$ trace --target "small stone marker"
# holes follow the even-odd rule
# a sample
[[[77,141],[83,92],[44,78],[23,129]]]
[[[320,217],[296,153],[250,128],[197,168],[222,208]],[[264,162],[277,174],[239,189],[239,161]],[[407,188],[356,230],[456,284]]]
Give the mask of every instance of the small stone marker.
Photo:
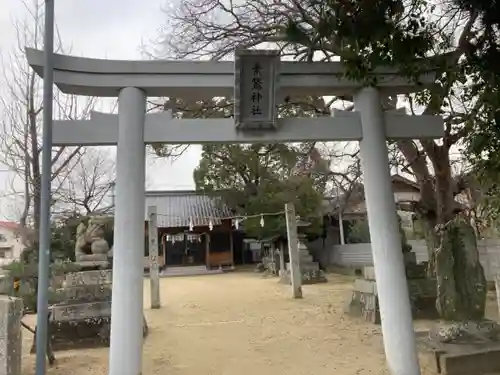
[[[299,240],[298,245],[298,250],[299,268],[301,276],[301,284],[304,285],[327,282],[327,280],[323,272],[320,268],[319,263],[314,261],[313,258],[304,242]],[[284,283],[291,283],[291,277],[290,273],[291,265],[290,263],[286,263],[284,272],[281,277],[280,281]]]
[[[160,296],[160,281],[159,276],[158,253],[158,240],[157,219],[156,206],[148,206],[148,220],[149,218],[148,227],[149,249],[150,268],[149,272],[150,276],[150,280],[151,306],[152,309],[158,309],[161,307]]]
[[[286,271],[285,270],[285,249],[283,244],[281,242],[279,250],[279,265],[280,265],[279,269],[279,273],[280,279],[283,279],[285,276]]]
[[[300,271],[299,260],[299,252],[298,243],[297,226],[295,210],[293,203],[287,203],[285,206],[285,210],[287,230],[288,248],[289,250],[290,266],[291,281],[293,293],[293,299],[302,298],[302,276]]]
[[[23,313],[23,299],[0,295],[0,375],[21,375],[22,342],[21,329],[21,320]]]
[[[415,252],[408,252],[404,254],[406,276],[413,313],[415,317],[430,318],[436,317],[435,304],[436,293],[435,280],[426,276],[426,266],[423,264],[416,264]],[[362,317],[367,321],[379,325],[381,320],[378,299],[378,294],[375,271],[373,266],[363,268],[363,278],[357,278],[354,282],[354,290],[348,293],[345,312],[351,316]]]

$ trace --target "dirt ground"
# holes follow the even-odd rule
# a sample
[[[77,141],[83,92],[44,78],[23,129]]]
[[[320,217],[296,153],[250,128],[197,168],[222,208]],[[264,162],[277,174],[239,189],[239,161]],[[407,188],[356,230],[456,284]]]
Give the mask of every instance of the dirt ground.
[[[143,375],[163,374],[176,375],[273,375],[285,372],[289,375],[349,375],[388,374],[385,364],[379,327],[343,315],[343,308],[348,291],[352,285],[351,279],[344,276],[329,275],[329,283],[304,286],[304,300],[292,300],[289,286],[278,284],[276,278],[266,278],[251,272],[236,272],[227,274],[192,277],[167,278],[161,279],[162,308],[158,310],[149,310],[149,280],[145,280],[144,293],[145,313],[151,331],[144,344]],[[56,352],[57,364],[48,370],[48,375],[107,375],[108,349]],[[23,375],[33,374],[35,356],[28,354],[33,337],[24,330],[23,352]],[[495,301],[490,301],[489,311],[495,311]],[[33,325],[35,318],[27,316],[26,321]],[[426,322],[418,322],[417,327],[425,326]]]

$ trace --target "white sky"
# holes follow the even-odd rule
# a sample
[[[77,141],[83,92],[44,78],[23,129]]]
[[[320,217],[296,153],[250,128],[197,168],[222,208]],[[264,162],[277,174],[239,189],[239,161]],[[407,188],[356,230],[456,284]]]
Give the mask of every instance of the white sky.
[[[140,48],[141,43],[156,38],[165,18],[161,10],[165,0],[56,0],[56,21],[64,44],[70,47],[73,55],[97,58],[124,59],[141,59]],[[149,156],[147,172],[147,189],[189,189],[194,188],[192,173],[198,162],[201,150],[200,146],[192,146],[190,150],[174,163],[166,160],[156,160]],[[0,53],[8,53],[11,43],[15,42],[12,24],[12,19],[22,19],[26,8],[21,0],[0,0]],[[4,198],[0,202],[0,219],[16,220],[16,209],[11,202]],[[0,167],[0,196],[4,196],[7,191],[11,176]]]

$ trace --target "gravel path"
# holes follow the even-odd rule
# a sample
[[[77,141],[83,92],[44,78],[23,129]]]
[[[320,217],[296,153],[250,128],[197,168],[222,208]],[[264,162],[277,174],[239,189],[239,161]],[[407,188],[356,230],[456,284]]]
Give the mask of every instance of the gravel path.
[[[349,278],[329,275],[329,283],[304,287],[304,300],[292,300],[289,287],[278,284],[275,278],[265,278],[253,273],[236,272],[228,274],[192,277],[168,278],[161,279],[162,309],[153,311],[149,309],[149,280],[144,285],[146,315],[150,328],[150,336],[145,340],[143,363],[143,375],[159,374],[164,375],[272,375],[284,373],[288,375],[347,375],[386,374],[384,358],[379,327],[363,323],[359,320],[347,318],[342,312],[346,296],[352,284]],[[108,349],[57,352],[57,365],[48,370],[48,375],[107,375]],[[25,354],[23,363],[24,375],[32,375],[34,363],[34,355]],[[33,337],[25,331],[23,351],[28,351]]]

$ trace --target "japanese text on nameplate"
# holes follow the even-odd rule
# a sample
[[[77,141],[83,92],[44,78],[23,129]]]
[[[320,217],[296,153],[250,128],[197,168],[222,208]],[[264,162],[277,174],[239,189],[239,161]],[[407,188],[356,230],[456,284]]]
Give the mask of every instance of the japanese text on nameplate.
[[[251,96],[250,101],[251,99],[252,107],[251,112],[253,116],[262,115],[261,105],[263,98],[262,89],[263,91],[262,65],[259,62],[255,62],[252,68],[252,87]]]
[[[279,54],[267,51],[241,51],[237,56],[235,67],[236,81],[235,111],[236,115],[235,120],[236,124],[240,129],[244,128],[251,129],[271,129],[275,128],[276,118],[276,107],[275,102],[277,75],[277,67],[279,63]]]

